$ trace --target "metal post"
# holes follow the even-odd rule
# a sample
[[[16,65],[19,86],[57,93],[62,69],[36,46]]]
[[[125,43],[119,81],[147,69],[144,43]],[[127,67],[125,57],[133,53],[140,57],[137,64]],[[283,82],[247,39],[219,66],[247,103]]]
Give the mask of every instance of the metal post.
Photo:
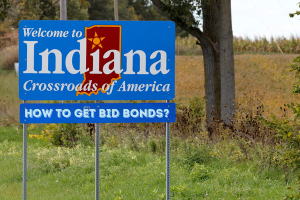
[[[23,123],[23,200],[26,200],[27,198],[27,123]],[[23,103],[25,103],[28,101],[24,100]]]
[[[60,0],[60,20],[67,20],[67,7],[66,0]],[[64,103],[64,100],[60,101],[63,103]]]
[[[168,121],[166,124],[166,200],[170,200],[170,124]],[[169,103],[169,100],[167,100],[166,103]]]
[[[115,21],[118,21],[118,0],[114,0],[114,13]]]
[[[67,20],[67,7],[66,0],[60,0],[60,20]]]
[[[99,123],[95,123],[95,200],[99,200]],[[96,100],[95,102],[97,103],[100,102]]]

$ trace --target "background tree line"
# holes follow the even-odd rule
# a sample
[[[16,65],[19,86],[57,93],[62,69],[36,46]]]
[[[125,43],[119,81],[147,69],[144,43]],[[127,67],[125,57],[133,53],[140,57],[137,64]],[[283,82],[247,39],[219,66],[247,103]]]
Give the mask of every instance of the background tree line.
[[[5,0],[1,0],[0,7],[1,16],[0,20],[4,20],[0,26],[0,35],[8,31],[8,29],[14,28],[18,28],[19,21],[24,20],[60,20],[60,0],[10,0],[9,2]],[[67,14],[68,20],[114,20],[114,0],[67,0]],[[119,20],[146,20],[159,21],[168,20],[166,16],[158,9],[154,6],[150,0],[118,0]],[[176,35],[182,36],[186,36],[187,34],[179,28],[176,31]]]

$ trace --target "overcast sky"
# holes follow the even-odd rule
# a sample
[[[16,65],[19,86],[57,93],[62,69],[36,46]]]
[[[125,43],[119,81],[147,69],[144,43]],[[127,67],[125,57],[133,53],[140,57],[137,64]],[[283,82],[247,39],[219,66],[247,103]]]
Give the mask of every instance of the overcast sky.
[[[254,36],[265,36],[269,38],[272,34],[275,37],[282,36],[289,37],[292,35],[296,35],[300,36],[300,16],[296,16],[293,18],[289,18],[289,13],[295,12],[296,10],[300,10],[299,6],[297,4],[300,0],[232,0],[232,11],[233,33],[236,36],[241,36],[245,37],[254,38]]]

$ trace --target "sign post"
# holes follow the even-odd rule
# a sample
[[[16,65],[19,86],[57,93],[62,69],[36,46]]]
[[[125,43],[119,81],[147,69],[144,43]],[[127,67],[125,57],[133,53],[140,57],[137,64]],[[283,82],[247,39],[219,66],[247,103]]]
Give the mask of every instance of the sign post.
[[[170,122],[166,122],[166,200],[170,200]],[[169,100],[167,100],[166,103],[169,103]]]
[[[95,199],[98,200],[99,200],[99,144],[100,146],[99,138],[100,140],[99,133],[99,123],[95,123]],[[96,102],[97,103],[98,103],[97,99]]]
[[[118,0],[114,0],[114,15],[115,21],[118,21]]]
[[[60,20],[67,20],[67,5],[66,0],[60,0]]]
[[[27,123],[25,122],[23,122],[23,200],[26,200],[27,198]],[[24,104],[28,101],[24,100],[23,102]]]
[[[23,199],[26,200],[27,191],[27,123],[95,123],[95,199],[99,200],[99,123],[143,123],[166,122],[166,199],[170,200],[170,122],[176,122],[176,111],[175,104],[170,102],[175,96],[175,23],[168,21],[80,21],[24,20],[19,23],[19,98],[25,102],[20,105],[20,121],[23,125]],[[96,103],[35,103],[25,104],[27,100],[92,100]],[[166,100],[166,103],[98,103],[100,100]]]
[[[67,5],[66,0],[60,0],[60,20],[67,20]],[[64,103],[64,100],[62,100],[62,103]]]

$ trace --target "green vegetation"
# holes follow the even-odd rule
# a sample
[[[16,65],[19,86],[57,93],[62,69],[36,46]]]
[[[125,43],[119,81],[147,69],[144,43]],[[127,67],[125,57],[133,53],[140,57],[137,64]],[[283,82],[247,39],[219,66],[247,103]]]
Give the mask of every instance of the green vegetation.
[[[12,1],[0,0],[0,21],[5,20],[0,25],[0,36],[4,36],[6,38],[5,34],[11,32],[11,28],[18,28],[18,25],[21,20],[60,20],[60,1],[56,0],[28,0]],[[114,20],[114,0],[69,0],[67,3],[67,20]],[[119,20],[167,20],[149,0],[130,1],[126,0],[118,0],[118,6]],[[176,30],[180,34],[182,31]]]
[[[267,165],[262,158],[269,152],[263,147],[257,144],[257,148],[248,149],[248,160],[243,152],[243,147],[246,143],[243,139],[237,140],[226,139],[210,143],[206,135],[202,133],[192,141],[188,139],[182,140],[172,136],[171,179],[171,193],[173,199],[281,199],[286,193],[285,187],[291,184],[290,180],[294,180],[295,173],[291,173],[287,185],[281,168],[272,167]],[[120,134],[116,133],[108,134],[105,130],[101,132],[101,139],[107,142],[100,147],[100,193],[101,199],[163,199],[165,187],[165,165],[164,146],[159,145],[164,137],[153,137],[146,143],[141,142],[137,137],[142,133],[125,133],[135,135],[133,138],[138,145],[138,150],[134,150],[130,147],[130,143],[114,146],[111,134]],[[74,148],[56,147],[52,146],[44,140],[33,137],[28,137],[28,199],[79,199],[94,199],[94,147],[79,145]],[[0,195],[1,199],[20,199],[22,195],[22,132],[14,128],[2,128],[0,130]],[[31,127],[28,133],[37,135],[41,134],[42,126]],[[153,143],[157,143],[157,149],[153,152]],[[199,141],[200,136],[205,138]]]
[[[203,74],[199,65],[201,58],[190,56],[176,56],[176,65],[177,123],[172,123],[171,146],[172,150],[171,167],[171,191],[174,199],[266,199],[296,198],[299,193],[299,182],[297,178],[299,171],[299,122],[292,117],[300,111],[296,104],[290,104],[291,109],[278,107],[289,102],[297,102],[297,97],[290,94],[292,89],[297,93],[299,75],[298,58],[292,66],[296,72],[296,84],[293,73],[288,72],[289,67],[287,63],[293,59],[294,55],[236,55],[237,100],[238,110],[233,127],[214,126],[214,137],[210,138],[205,134],[203,98],[195,97],[195,91],[199,91],[198,96],[202,96],[198,79],[202,80]],[[75,199],[94,199],[94,135],[90,125],[78,124],[76,125],[30,125],[28,133],[28,199],[34,199]],[[165,147],[164,124],[102,124],[100,137],[101,145],[101,169],[101,199],[160,199],[164,197],[165,185]],[[0,70],[0,93],[5,95],[0,97],[0,109],[1,113],[0,124],[0,199],[20,199],[22,195],[22,129],[18,121],[18,109],[20,101],[18,97],[18,80],[13,70]],[[273,112],[278,117],[270,117]],[[255,83],[252,77],[256,77]]]

